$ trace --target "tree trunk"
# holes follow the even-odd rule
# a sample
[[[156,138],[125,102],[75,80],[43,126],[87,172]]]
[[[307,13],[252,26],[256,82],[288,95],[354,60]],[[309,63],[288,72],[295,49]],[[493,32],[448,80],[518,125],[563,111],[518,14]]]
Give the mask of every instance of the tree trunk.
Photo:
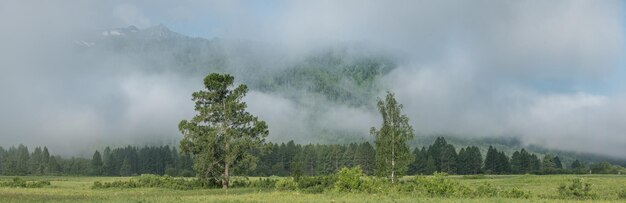
[[[223,189],[228,189],[229,177],[229,164],[226,163],[225,165],[224,176],[222,182]]]

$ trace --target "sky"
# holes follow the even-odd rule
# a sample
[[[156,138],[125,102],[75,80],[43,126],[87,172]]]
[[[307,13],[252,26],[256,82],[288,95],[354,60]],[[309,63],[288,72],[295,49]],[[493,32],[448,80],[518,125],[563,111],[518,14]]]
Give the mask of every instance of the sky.
[[[360,42],[403,58],[398,67],[382,80],[383,86],[396,93],[418,134],[452,134],[466,136],[517,136],[526,144],[534,144],[556,149],[577,150],[626,158],[626,70],[625,51],[626,5],[621,1],[453,1],[418,1],[402,0],[386,1],[330,0],[308,1],[150,1],[146,0],[126,1],[64,1],[44,2],[9,0],[0,2],[0,58],[0,147],[24,143],[34,145],[50,145],[61,152],[80,143],[97,146],[113,143],[109,140],[143,140],[147,135],[166,132],[172,140],[177,140],[176,122],[194,113],[189,110],[179,110],[190,105],[187,92],[200,87],[176,74],[146,74],[118,62],[115,68],[110,69],[81,67],[71,53],[71,43],[81,34],[98,30],[134,25],[141,28],[162,24],[179,33],[193,37],[243,39],[273,44],[284,52],[300,54],[318,48],[346,42]],[[300,132],[284,126],[298,126],[303,124],[286,122],[304,120],[306,112],[282,96],[251,92],[249,99],[269,106],[250,104],[251,111],[268,120],[271,131],[288,134]],[[350,128],[365,133],[378,122],[376,112],[341,105],[336,112],[360,118],[340,126],[342,115],[327,114],[329,128]]]

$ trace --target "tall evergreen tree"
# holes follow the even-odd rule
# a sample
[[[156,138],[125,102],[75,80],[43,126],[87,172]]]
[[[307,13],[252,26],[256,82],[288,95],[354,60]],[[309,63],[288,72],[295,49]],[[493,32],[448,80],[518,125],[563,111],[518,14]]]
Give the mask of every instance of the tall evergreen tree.
[[[503,152],[498,152],[497,155],[496,170],[495,172],[499,174],[503,174],[510,173],[511,169],[511,167],[509,159],[507,155]]]
[[[441,171],[446,173],[453,174],[457,172],[456,166],[457,154],[455,149],[453,145],[447,144],[443,149],[440,159],[441,167]]]
[[[459,153],[457,160],[458,172],[460,174],[476,174],[481,171],[480,170],[482,166],[482,156],[478,147],[472,146],[470,146],[466,148],[462,148]]]
[[[468,154],[468,159],[467,166],[469,170],[470,174],[476,174],[480,172],[483,162],[482,155],[479,148],[475,146],[471,146],[466,149],[466,153]]]
[[[428,155],[432,157],[435,163],[436,169],[436,171],[441,171],[442,167],[442,156],[443,152],[448,145],[447,141],[442,137],[437,137],[432,145],[429,146],[428,151]]]
[[[435,160],[432,156],[428,156],[425,167],[425,174],[429,175],[432,174],[437,171],[437,166],[436,168]]]
[[[129,157],[125,157],[123,162],[120,168],[119,174],[122,176],[128,176],[132,175],[132,168],[131,163]]]
[[[47,147],[44,147],[43,149],[41,161],[39,165],[39,170],[41,174],[45,174],[47,170],[47,168],[49,164],[50,155]]]
[[[102,158],[100,152],[96,150],[92,158],[91,163],[91,174],[96,176],[100,176],[103,175],[103,165]]]
[[[242,100],[248,90],[247,86],[242,84],[233,89],[234,77],[227,74],[223,75],[214,73],[209,75],[203,80],[207,91],[194,92],[192,96],[195,103],[195,109],[198,114],[191,120],[180,121],[179,128],[184,136],[180,144],[183,151],[193,154],[195,163],[194,168],[201,179],[211,182],[221,182],[223,189],[228,188],[232,167],[237,164],[256,161],[257,158],[250,153],[252,148],[261,147],[268,132],[266,123],[245,110],[247,106]]]
[[[355,156],[355,165],[356,165],[360,166],[364,173],[369,175],[373,174],[374,170],[375,155],[376,153],[372,145],[368,142],[364,142],[359,145]]]
[[[413,175],[419,174],[423,174],[425,171],[427,159],[428,159],[428,155],[424,147],[422,149],[418,148],[415,148],[412,153],[414,158],[413,162],[410,164],[408,174]]]
[[[497,164],[497,151],[491,146],[489,146],[486,156],[484,166],[484,170],[487,172],[492,173],[496,173],[497,169],[496,170]]]
[[[30,157],[29,152],[27,147],[21,144],[20,144],[17,149],[16,169],[15,174],[18,175],[27,175],[29,172],[29,163]]]
[[[563,169],[563,166],[561,161],[559,157],[557,156],[555,156],[554,159],[554,161],[556,169]]]
[[[553,157],[550,155],[545,155],[542,161],[542,171],[545,173],[551,174],[556,172],[556,164],[554,161],[554,157]]]
[[[413,139],[414,135],[413,129],[409,123],[409,118],[401,112],[403,106],[397,102],[393,93],[388,92],[385,100],[379,99],[377,106],[383,118],[382,126],[378,129],[372,127],[371,134],[375,137],[376,151],[376,171],[379,176],[389,177],[393,184],[398,176],[402,176],[406,171],[411,160],[411,154],[407,145],[408,140]]]

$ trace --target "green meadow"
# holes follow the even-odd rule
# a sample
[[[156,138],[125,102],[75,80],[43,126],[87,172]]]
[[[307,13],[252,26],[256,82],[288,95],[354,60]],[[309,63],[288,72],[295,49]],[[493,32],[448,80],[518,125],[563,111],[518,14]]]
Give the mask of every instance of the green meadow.
[[[325,191],[320,194],[310,194],[297,191],[281,191],[273,189],[261,189],[249,187],[244,188],[216,189],[204,189],[178,190],[162,188],[117,188],[91,189],[95,181],[106,182],[130,180],[130,177],[80,177],[58,176],[35,176],[19,177],[26,181],[49,181],[51,185],[37,188],[0,187],[0,202],[287,202],[291,203],[296,202],[622,202],[626,201],[626,176],[622,175],[496,175],[488,176],[447,176],[446,179],[451,179],[472,187],[479,187],[486,184],[502,189],[508,189],[517,188],[528,192],[531,196],[527,198],[491,198],[427,197],[415,195],[411,193],[390,193],[386,194],[374,193]],[[558,191],[560,185],[569,183],[575,178],[583,178],[585,182],[590,183],[594,197],[585,199],[571,198],[561,196]],[[0,182],[11,181],[14,177],[4,176],[0,178]],[[404,177],[405,180],[409,180],[413,177]]]

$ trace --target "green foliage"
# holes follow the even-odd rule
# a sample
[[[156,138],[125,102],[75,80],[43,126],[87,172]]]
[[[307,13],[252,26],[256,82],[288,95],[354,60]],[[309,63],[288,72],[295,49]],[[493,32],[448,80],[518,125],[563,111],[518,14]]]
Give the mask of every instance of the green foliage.
[[[445,173],[435,172],[433,177],[429,177],[417,176],[411,181],[403,184],[402,191],[406,192],[410,192],[421,196],[438,197],[445,197],[460,196],[462,192],[469,189],[465,186],[460,184],[453,180],[445,178],[448,175]]]
[[[623,191],[618,192],[618,199],[626,199],[626,189],[621,190]]]
[[[338,180],[334,184],[334,190],[341,192],[351,192],[364,190],[362,189],[363,182],[362,178],[365,176],[360,168],[361,167],[345,168],[345,167],[338,171],[336,176]]]
[[[485,160],[484,169],[486,173],[501,174],[506,174],[511,172],[511,165],[508,157],[504,152],[500,151],[499,151],[495,148],[491,146],[490,146],[487,152]]]
[[[110,182],[105,182],[95,181],[92,186],[92,189],[115,188],[165,188],[179,190],[200,189],[198,188],[216,187],[217,183],[210,185],[203,181],[199,181],[198,179],[194,179],[176,178],[169,176],[147,175],[145,174],[140,176],[131,178],[131,179],[123,181],[121,180]]]
[[[581,178],[571,179],[571,184],[567,185],[564,184],[559,186],[558,190],[560,195],[563,197],[567,198],[571,198],[586,199],[594,197],[594,195],[592,192],[591,184],[587,182],[585,182],[585,180]]]
[[[334,176],[329,175],[327,176],[306,176],[300,177],[298,181],[297,180],[298,189],[303,192],[306,193],[321,193],[328,189],[333,187],[336,181],[336,177]]]
[[[236,165],[247,165],[253,169],[257,158],[250,153],[252,149],[260,147],[268,133],[267,124],[245,110],[247,106],[242,100],[248,90],[247,86],[242,84],[232,89],[235,78],[227,74],[223,75],[214,73],[205,77],[204,82],[207,91],[199,91],[192,94],[197,114],[190,121],[182,120],[179,124],[179,128],[184,137],[180,143],[182,151],[194,154],[194,168],[199,178],[208,182],[221,181],[223,188],[228,188],[230,174]]]
[[[251,187],[263,189],[274,189],[277,181],[276,179],[268,178],[261,178],[256,181],[251,181],[249,185]]]
[[[291,190],[295,190],[299,187],[297,187],[297,183],[291,178],[283,178],[285,179],[281,179],[276,182],[275,185],[276,190],[282,191]]]
[[[613,172],[612,169],[613,167],[610,163],[606,162],[597,162],[599,163],[594,163],[589,166],[589,170],[590,169],[592,173],[597,174],[608,174]]]
[[[18,177],[16,177],[9,181],[0,182],[0,187],[4,187],[21,188],[41,188],[45,186],[50,186],[51,184],[50,182],[45,180],[41,181],[26,181]]]
[[[372,127],[370,133],[375,137],[376,153],[376,174],[381,177],[386,177],[390,179],[392,183],[395,182],[398,177],[402,177],[406,172],[410,163],[413,158],[406,143],[414,137],[413,127],[409,124],[409,118],[401,112],[403,107],[401,103],[400,105],[395,98],[393,93],[388,92],[385,100],[379,99],[377,104],[379,111],[382,116],[383,120],[382,126],[378,129]]]

